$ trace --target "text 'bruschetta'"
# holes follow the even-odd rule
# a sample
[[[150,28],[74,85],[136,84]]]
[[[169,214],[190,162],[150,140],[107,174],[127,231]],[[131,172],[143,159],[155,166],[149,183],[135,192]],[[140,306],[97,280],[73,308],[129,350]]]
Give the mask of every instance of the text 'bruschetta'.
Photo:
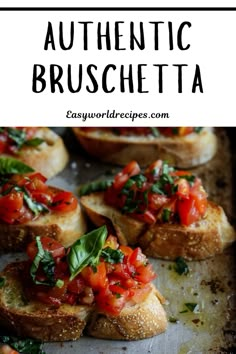
[[[81,196],[81,203],[93,223],[98,226],[105,223],[115,231],[121,243],[132,245],[139,244],[146,255],[159,258],[174,259],[180,256],[189,260],[198,260],[213,256],[221,252],[235,240],[235,231],[228,221],[223,209],[207,199],[207,195],[199,178],[187,171],[176,170],[165,162],[158,160],[153,163],[142,173],[137,162],[132,161],[119,173],[115,176],[113,181],[97,183],[98,191],[102,185],[102,192],[90,193],[89,184],[80,190]],[[96,191],[96,184],[92,183],[92,192]]]
[[[120,128],[72,128],[82,147],[92,156],[94,156],[103,161],[121,165],[125,165],[132,160],[136,160],[141,166],[146,166],[154,161],[158,158],[163,160],[167,160],[170,164],[180,168],[191,168],[207,162],[215,155],[217,148],[217,138],[211,128],[187,127],[161,128],[148,128],[132,127]]]
[[[35,170],[43,174],[49,179],[64,169],[69,160],[69,156],[62,140],[63,139],[50,129],[45,127],[0,127],[0,152],[1,156],[18,158],[17,159],[30,166]]]
[[[31,171],[34,170],[16,159],[0,157],[0,164],[0,251],[18,251],[23,250],[26,245],[39,234],[43,234],[58,240],[67,246],[73,243],[77,237],[85,232],[85,222],[77,198],[70,192],[53,187],[46,184],[47,179],[40,173]]]
[[[164,299],[151,282],[156,276],[150,263],[139,247],[133,250],[126,246],[119,246],[115,237],[111,235],[107,236],[107,227],[103,226],[82,236],[70,248],[65,248],[58,242],[49,238],[37,236],[35,240],[27,246],[28,260],[10,264],[5,269],[0,276],[1,283],[0,294],[0,321],[3,326],[11,330],[20,337],[30,337],[46,341],[54,341],[77,340],[84,332],[97,338],[135,340],[154,336],[166,330],[167,323],[166,315],[161,303]]]

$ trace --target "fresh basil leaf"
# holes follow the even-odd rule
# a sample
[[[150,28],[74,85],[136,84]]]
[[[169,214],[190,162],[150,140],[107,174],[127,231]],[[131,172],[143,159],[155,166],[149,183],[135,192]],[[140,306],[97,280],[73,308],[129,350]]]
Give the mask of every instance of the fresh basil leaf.
[[[34,172],[34,169],[33,169],[22,162],[16,159],[7,157],[0,157],[0,175],[13,174],[23,174],[27,173]]]
[[[0,288],[2,288],[5,284],[5,278],[4,277],[0,277]]]
[[[164,208],[162,214],[162,221],[164,222],[168,222],[170,219],[171,214],[171,210],[166,208]]]
[[[20,148],[21,148],[24,143],[25,143],[26,139],[26,133],[22,130],[17,129],[13,128],[7,128],[7,132],[10,139],[12,139],[19,149]]]
[[[120,249],[116,250],[109,247],[107,247],[103,249],[101,253],[101,257],[105,260],[103,261],[113,264],[117,263],[121,263],[123,261],[124,255]]]
[[[45,212],[49,212],[49,209],[43,204],[32,200],[30,196],[25,192],[23,197],[26,203],[29,208],[34,214],[36,216],[37,216],[41,213]]]
[[[5,192],[7,195],[10,191],[12,189],[23,192],[23,197],[28,207],[34,214],[36,216],[43,212],[49,212],[49,209],[43,204],[33,200],[28,194],[25,188],[24,187],[20,187],[16,185],[17,186],[10,187],[10,189],[5,191]]]
[[[56,283],[54,276],[55,263],[53,258],[50,252],[43,249],[40,238],[38,235],[35,240],[38,250],[38,252],[35,257],[31,266],[30,270],[30,274],[35,284],[41,284],[49,286],[54,286]],[[45,281],[40,281],[36,280],[36,274],[40,264],[41,264],[45,274],[47,276],[47,280]]]
[[[151,188],[151,192],[154,193],[164,195],[162,194],[166,194],[165,193],[163,189],[163,184],[159,181],[155,183],[154,183]]]
[[[158,128],[154,127],[150,127],[150,129],[152,133],[153,136],[155,137],[159,137],[160,136],[160,132]]]
[[[99,191],[103,191],[105,190],[112,185],[113,181],[113,179],[110,180],[96,181],[86,184],[80,186],[79,191],[79,196],[82,196],[87,195],[91,193]]]
[[[36,137],[32,139],[30,139],[25,141],[24,145],[28,146],[35,147],[43,143],[44,141],[43,139]]]
[[[188,310],[194,313],[200,312],[199,311],[199,305],[196,303],[185,303],[184,305],[186,306]]]
[[[174,270],[180,275],[185,274],[185,275],[189,273],[189,269],[188,266],[183,257],[177,257],[175,261]]]
[[[17,351],[22,354],[45,354],[45,351],[42,350],[42,343],[41,341],[29,338],[23,339],[18,338],[14,336],[8,336],[0,335],[0,342],[6,344],[10,346]]]
[[[0,127],[0,133],[4,133],[5,129],[6,128]]]
[[[178,128],[179,127],[175,127],[173,128],[172,129],[172,134],[174,135],[178,135],[178,131],[179,133]]]
[[[102,251],[107,235],[107,229],[105,225],[101,227],[86,234],[81,237],[71,246],[67,257],[70,273],[71,274],[70,279],[71,280],[79,273],[80,273],[83,268],[89,265],[94,266],[98,265],[100,255]]]
[[[203,130],[203,127],[194,127],[194,132],[199,133]]]

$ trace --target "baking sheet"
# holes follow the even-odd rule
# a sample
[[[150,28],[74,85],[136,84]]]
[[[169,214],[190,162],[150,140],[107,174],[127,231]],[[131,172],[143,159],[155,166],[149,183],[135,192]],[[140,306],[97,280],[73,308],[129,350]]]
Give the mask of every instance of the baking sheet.
[[[43,345],[46,353],[59,354],[64,353],[117,354],[150,353],[167,354],[208,353],[235,353],[235,301],[236,297],[235,288],[234,248],[230,247],[224,254],[208,260],[199,262],[188,262],[189,270],[188,275],[178,275],[173,268],[174,263],[162,260],[150,259],[158,276],[154,282],[158,288],[167,300],[165,307],[169,321],[168,328],[166,332],[158,336],[144,340],[131,342],[102,340],[84,336],[79,340],[74,342],[52,343]],[[203,179],[210,197],[223,205],[231,220],[235,221],[232,184],[233,172],[234,146],[229,146],[229,141],[225,131],[219,130],[219,147],[218,156],[205,166],[198,168],[197,171]],[[102,163],[87,156],[80,148],[69,128],[65,129],[60,128],[56,130],[63,136],[71,156],[70,162],[64,171],[49,181],[50,184],[78,193],[78,185],[100,178],[106,178],[120,169],[115,166]],[[21,258],[20,254],[1,255],[1,269],[9,262]],[[199,310],[195,313],[186,310],[185,303],[196,303]],[[222,158],[225,164],[222,168]]]

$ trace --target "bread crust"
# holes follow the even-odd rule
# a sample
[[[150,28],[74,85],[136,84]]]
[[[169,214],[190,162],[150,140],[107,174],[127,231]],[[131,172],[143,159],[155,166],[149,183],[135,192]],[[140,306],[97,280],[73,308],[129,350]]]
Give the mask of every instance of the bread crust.
[[[177,136],[173,137],[167,137],[161,136],[156,138],[152,136],[145,137],[139,136],[118,136],[109,132],[100,131],[100,133],[96,131],[86,132],[78,128],[73,128],[76,137],[79,141],[82,147],[91,155],[103,161],[121,165],[125,165],[133,160],[137,161],[140,166],[146,166],[157,159],[166,160],[171,164],[179,168],[189,168],[203,164],[210,160],[215,155],[217,148],[217,139],[211,128],[205,128],[199,133],[194,133],[181,137]]]
[[[24,263],[19,262],[10,264],[5,268],[1,276],[5,276],[6,282],[3,288],[0,289],[0,323],[6,328],[10,330],[20,337],[29,337],[42,340],[43,341],[62,341],[79,339],[86,325],[88,319],[93,309],[91,306],[75,306],[71,306],[64,304],[58,309],[54,307],[45,305],[35,301],[26,302],[23,293],[22,285],[20,281],[24,267]]]
[[[32,167],[36,171],[42,173],[45,177],[50,178],[62,171],[65,167],[69,160],[69,155],[64,144],[63,139],[50,129],[46,127],[41,127],[37,129],[35,136],[44,140],[45,141],[36,147],[30,147],[28,146],[24,147],[20,150],[18,155],[13,157],[17,159]],[[8,157],[11,155],[4,154],[4,156]]]
[[[25,250],[26,246],[39,235],[50,237],[59,241],[65,247],[67,247],[74,243],[78,238],[86,232],[86,222],[79,203],[74,211],[66,212],[53,212],[37,217],[39,218],[25,224],[13,225],[2,223],[0,223],[0,252],[12,252]],[[61,189],[53,187],[49,187],[55,191],[61,191]]]
[[[30,337],[46,341],[58,341],[75,340],[80,338],[84,331],[90,335],[97,338],[135,340],[146,338],[159,334],[166,330],[167,324],[167,320],[165,312],[159,299],[158,292],[153,285],[151,292],[143,303],[134,305],[127,306],[121,311],[120,315],[115,317],[107,316],[97,313],[94,306],[77,305],[73,306],[63,304],[59,309],[34,301],[27,303],[24,297],[22,285],[20,281],[20,275],[24,269],[24,262],[19,262],[10,264],[6,267],[0,276],[6,279],[4,286],[0,290],[0,323],[6,328],[12,331],[17,335],[21,337]]]
[[[205,218],[189,226],[184,226],[177,224],[163,224],[157,223],[150,226],[142,222],[122,214],[119,210],[104,204],[104,192],[97,192],[81,198],[81,203],[87,214],[95,225],[100,226],[104,224],[108,220],[118,232],[117,235],[121,243],[133,245],[138,244],[146,255],[156,258],[160,258],[173,260],[180,256],[188,260],[201,260],[222,253],[224,249],[234,242],[236,237],[234,228],[230,225],[222,208],[212,202],[208,202],[207,212]]]

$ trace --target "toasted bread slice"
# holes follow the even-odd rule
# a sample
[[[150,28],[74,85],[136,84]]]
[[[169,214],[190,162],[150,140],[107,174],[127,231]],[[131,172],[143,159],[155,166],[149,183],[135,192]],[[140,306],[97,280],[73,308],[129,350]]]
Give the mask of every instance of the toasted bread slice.
[[[179,136],[169,137],[161,136],[155,137],[151,136],[137,136],[133,135],[127,136],[118,136],[110,132],[103,131],[98,129],[90,132],[81,130],[80,128],[73,128],[74,133],[82,146],[89,154],[98,158],[103,161],[121,165],[125,165],[132,160],[137,161],[140,166],[146,166],[157,159],[166,160],[171,164],[180,168],[189,168],[203,164],[210,160],[215,155],[217,148],[217,139],[211,128],[205,128],[199,133],[194,133],[184,136]]]
[[[13,251],[21,251],[25,249],[26,245],[34,239],[37,235],[41,235],[51,237],[59,241],[66,247],[70,246],[80,236],[84,234],[86,230],[86,223],[79,203],[75,210],[67,212],[52,212],[38,217],[37,219],[27,223],[15,225],[0,223],[0,251],[10,252]],[[59,191],[61,190],[54,187],[50,187],[51,189]]]
[[[114,317],[106,316],[96,313],[96,309],[92,306],[78,305],[70,305],[64,304],[57,308],[34,301],[27,302],[24,296],[22,285],[20,279],[24,266],[23,262],[9,264],[4,270],[0,276],[6,279],[0,291],[0,323],[6,328],[12,331],[17,335],[21,337],[30,337],[46,341],[57,341],[74,340],[79,339],[87,325],[89,334],[98,338],[136,340],[150,337],[165,331],[167,324],[166,314],[158,297],[162,300],[154,286],[152,291],[144,302],[138,305],[132,305],[125,307],[121,312],[119,316]]]
[[[63,141],[62,138],[50,129],[46,127],[37,128],[37,130],[34,137],[42,138],[45,141],[36,147],[30,146],[26,146],[21,148],[18,154],[14,157],[18,159],[31,167],[35,170],[43,174],[45,177],[50,178],[52,177],[64,169],[69,160],[69,156]],[[3,156],[9,157],[9,155],[5,154]]]
[[[0,290],[0,322],[4,327],[12,331],[20,337],[30,337],[46,341],[57,341],[76,340],[80,337],[86,325],[88,318],[94,308],[90,306],[72,306],[64,304],[57,309],[54,307],[46,305],[36,301],[27,302],[24,296],[21,280],[22,272],[24,269],[24,263],[20,262],[18,263],[13,263],[8,265],[1,276],[5,278],[5,284]]]
[[[190,260],[201,260],[215,255],[220,253],[234,241],[236,236],[235,231],[229,223],[225,214],[222,208],[212,202],[208,202],[208,206],[206,216],[200,221],[188,226],[184,226],[177,224],[162,223],[157,223],[151,226],[144,223],[122,213],[117,209],[105,204],[103,191],[85,196],[81,197],[81,203],[89,217],[95,225],[99,226],[105,223],[112,225],[116,232],[119,239],[120,243],[132,245],[136,244],[140,245],[144,253],[149,256],[173,260],[180,256]]]
[[[153,285],[152,291],[142,304],[128,305],[121,311],[120,316],[114,317],[108,316],[95,312],[94,312],[87,330],[88,334],[97,338],[121,340],[137,340],[152,337],[165,331],[167,326],[167,320],[165,312],[161,304],[163,299]]]

